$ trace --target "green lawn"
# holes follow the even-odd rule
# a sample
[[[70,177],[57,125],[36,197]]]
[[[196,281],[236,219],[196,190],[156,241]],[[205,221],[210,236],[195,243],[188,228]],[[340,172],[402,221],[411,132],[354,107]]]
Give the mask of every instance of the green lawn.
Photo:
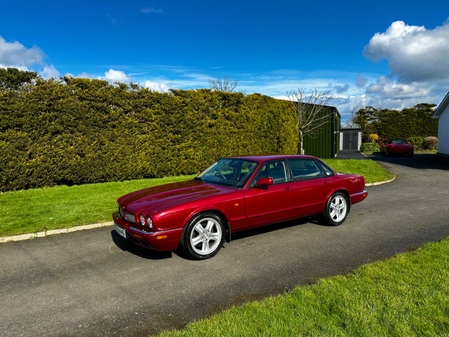
[[[449,238],[439,243],[428,244],[413,252],[401,254],[392,259],[363,266],[347,275],[321,279],[314,285],[299,287],[285,294],[235,307],[201,321],[191,323],[184,330],[161,333],[158,337],[202,336],[207,337],[220,336],[305,336],[312,337],[333,336],[396,337],[449,336]]]
[[[323,161],[333,168],[335,171],[345,173],[352,173],[359,174],[364,176],[367,184],[391,180],[395,176],[383,167],[375,162],[371,160],[347,159],[324,159]]]
[[[182,176],[158,179],[149,179],[121,182],[83,185],[70,187],[64,186],[8,192],[0,194],[0,204],[3,220],[0,224],[0,237],[66,228],[95,223],[111,221],[111,215],[116,209],[116,199],[122,195],[135,190],[170,182],[186,180],[194,176]],[[365,176],[367,183],[387,180],[391,179],[392,175],[375,162],[370,160],[333,160],[325,160],[334,169],[341,172],[361,174]]]
[[[82,225],[112,221],[112,214],[116,209],[116,201],[118,197],[132,191],[166,183],[187,180],[193,176],[174,177],[157,179],[146,179],[129,181],[73,186],[64,186],[8,192],[0,194],[0,206],[3,216],[3,220],[0,224],[0,237],[19,234],[32,233],[56,229],[69,228]]]

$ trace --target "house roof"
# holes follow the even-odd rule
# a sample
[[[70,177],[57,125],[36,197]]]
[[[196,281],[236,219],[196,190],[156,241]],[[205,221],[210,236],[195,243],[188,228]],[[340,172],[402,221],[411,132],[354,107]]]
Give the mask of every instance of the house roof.
[[[439,118],[442,113],[446,108],[449,104],[449,92],[448,92],[440,104],[435,111],[433,118]]]

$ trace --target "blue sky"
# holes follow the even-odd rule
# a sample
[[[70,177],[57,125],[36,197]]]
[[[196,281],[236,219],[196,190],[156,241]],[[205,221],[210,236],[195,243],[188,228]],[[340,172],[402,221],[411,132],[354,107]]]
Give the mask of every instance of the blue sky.
[[[288,91],[302,89],[330,90],[335,98],[328,103],[337,107],[342,115],[343,122],[348,121],[352,111],[368,106],[399,109],[421,103],[439,104],[449,89],[449,4],[447,0],[408,1],[398,0],[360,1],[228,0],[130,0],[126,1],[100,0],[55,1],[16,0],[12,1],[0,1],[0,67],[13,67],[35,71],[45,78],[69,75],[77,77],[100,78],[113,82],[136,83],[154,90],[209,88],[209,79],[229,78],[238,82],[237,90],[248,94],[256,92],[278,98],[285,98]]]

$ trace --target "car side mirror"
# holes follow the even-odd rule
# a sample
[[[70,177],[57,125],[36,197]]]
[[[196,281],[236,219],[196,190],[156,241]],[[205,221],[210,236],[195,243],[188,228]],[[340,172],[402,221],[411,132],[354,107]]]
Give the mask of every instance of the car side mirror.
[[[270,177],[261,177],[257,182],[257,186],[262,187],[268,186],[273,184],[273,179]]]

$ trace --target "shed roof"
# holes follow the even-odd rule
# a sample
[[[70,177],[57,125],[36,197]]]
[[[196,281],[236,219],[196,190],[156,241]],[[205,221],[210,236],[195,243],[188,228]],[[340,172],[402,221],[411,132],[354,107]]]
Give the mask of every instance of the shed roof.
[[[446,108],[449,104],[449,92],[448,92],[440,104],[435,111],[433,118],[439,118],[442,113]]]

